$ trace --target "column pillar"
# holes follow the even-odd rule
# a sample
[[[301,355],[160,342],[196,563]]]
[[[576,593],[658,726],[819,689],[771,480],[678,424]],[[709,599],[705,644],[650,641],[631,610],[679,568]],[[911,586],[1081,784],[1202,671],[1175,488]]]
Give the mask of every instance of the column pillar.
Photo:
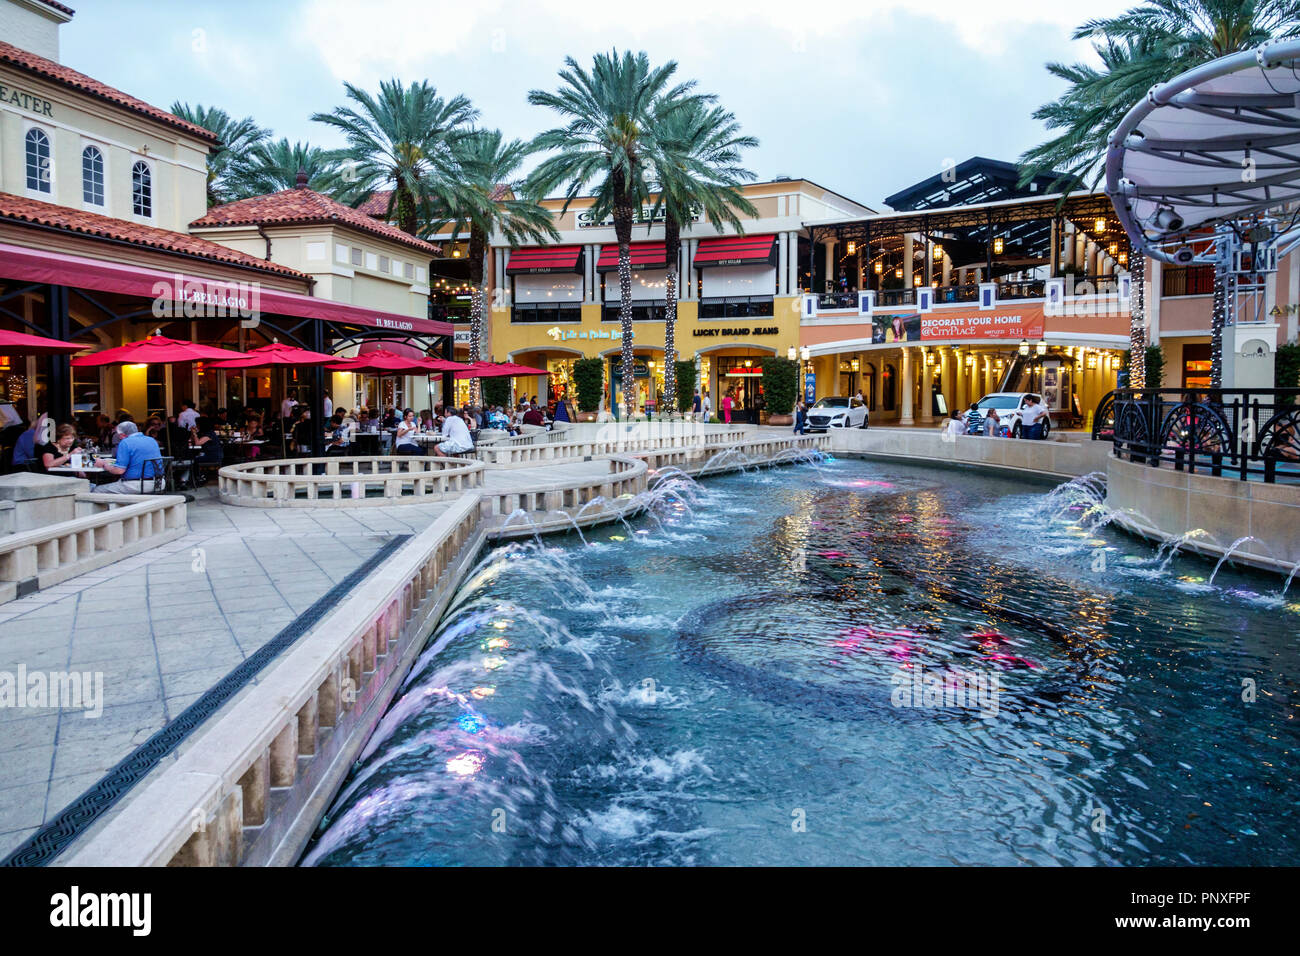
[[[789,252],[788,233],[781,233],[778,237],[778,244],[777,295],[786,295],[790,293],[789,282],[788,257]]]
[[[903,280],[904,290],[909,290],[913,288],[913,256],[914,252],[913,237],[911,233],[903,235]]]
[[[909,426],[914,424],[913,405],[914,380],[913,365],[910,348],[904,346],[901,350],[900,375],[901,400],[899,425]]]
[[[948,352],[948,355],[952,369],[953,395],[954,407],[963,412],[968,404],[967,397],[967,389],[965,379],[964,354]]]
[[[824,281],[832,289],[834,289],[837,277],[835,269],[835,239],[826,239],[824,243]]]
[[[919,418],[922,422],[933,422],[933,378],[931,367],[927,365],[925,359],[922,357],[918,359],[919,372],[921,376],[921,406]]]
[[[951,263],[951,258],[945,249],[945,254],[942,260],[942,285],[946,286],[950,285],[952,268]]]

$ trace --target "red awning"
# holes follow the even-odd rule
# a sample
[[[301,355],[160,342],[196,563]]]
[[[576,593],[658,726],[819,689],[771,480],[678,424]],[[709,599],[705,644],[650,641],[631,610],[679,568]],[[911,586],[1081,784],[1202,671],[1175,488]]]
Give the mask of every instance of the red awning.
[[[0,355],[13,356],[64,354],[80,351],[85,345],[68,343],[41,336],[0,329]]]
[[[666,247],[664,242],[635,242],[630,244],[631,266],[634,271],[649,269],[666,269],[667,265]],[[614,243],[602,246],[596,269],[603,272],[616,270],[618,266],[618,244]]]
[[[776,235],[732,236],[700,240],[694,259],[695,266],[755,265],[765,263],[774,264]]]
[[[379,351],[386,351],[393,354],[418,360],[425,359],[426,352],[406,342],[370,341],[362,341],[358,348],[358,357]]]
[[[238,319],[245,312],[293,316],[426,335],[453,335],[452,324],[382,312],[321,298],[264,288],[258,283],[214,278],[195,272],[174,272],[57,253],[0,243],[0,278],[56,285],[175,302],[177,318],[183,318],[186,303],[196,303],[203,307],[226,306],[227,314]]]
[[[511,251],[506,268],[507,274],[577,273],[581,271],[582,245],[569,245],[567,246],[548,246],[526,247]]]

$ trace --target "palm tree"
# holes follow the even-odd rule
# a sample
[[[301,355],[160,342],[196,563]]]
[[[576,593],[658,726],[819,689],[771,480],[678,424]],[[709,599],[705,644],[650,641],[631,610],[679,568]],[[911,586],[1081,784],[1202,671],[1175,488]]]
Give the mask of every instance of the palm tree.
[[[738,213],[757,218],[758,210],[741,194],[741,185],[757,177],[741,165],[741,150],[758,147],[758,139],[740,134],[740,126],[733,114],[696,96],[681,105],[661,100],[656,109],[657,150],[654,164],[659,191],[655,211],[662,207],[665,225],[666,275],[665,346],[665,395],[670,408],[676,408],[675,326],[677,315],[681,227],[701,214],[720,232],[729,224],[738,234],[744,231]]]
[[[1102,179],[1108,137],[1131,108],[1152,88],[1200,64],[1256,46],[1268,40],[1300,36],[1300,2],[1296,0],[1149,0],[1116,17],[1090,20],[1074,31],[1073,39],[1092,39],[1102,67],[1048,63],[1047,70],[1071,85],[1058,99],[1039,108],[1033,115],[1058,134],[1022,155],[1021,184],[1048,170],[1062,171],[1054,186],[1069,189],[1082,182],[1094,190]],[[1135,252],[1129,267],[1139,279],[1132,304],[1130,338],[1130,383],[1138,387],[1145,387],[1145,257]],[[1222,334],[1215,330],[1216,344]]]
[[[302,142],[291,143],[287,138],[257,144],[245,163],[239,187],[242,197],[272,193],[295,187],[299,171],[306,172],[308,188],[327,193],[343,188],[346,184],[340,181],[341,170],[331,151]]]
[[[550,213],[516,181],[520,168],[532,150],[531,145],[519,140],[504,140],[500,130],[477,129],[458,139],[453,151],[462,176],[454,191],[454,207],[445,215],[435,217],[430,226],[435,233],[450,224],[453,238],[469,230],[468,261],[470,276],[471,322],[469,352],[470,362],[480,361],[486,297],[485,264],[488,244],[494,232],[499,232],[509,245],[516,246],[525,241],[541,242],[560,238]],[[478,404],[481,379],[471,379],[471,403]]]
[[[655,104],[659,100],[683,103],[692,98],[693,83],[668,86],[678,66],[675,62],[652,68],[645,52],[596,54],[590,73],[569,56],[559,74],[562,84],[556,92],[532,90],[528,102],[557,111],[566,125],[540,133],[534,141],[534,149],[555,151],[535,169],[526,186],[531,195],[543,196],[566,183],[564,211],[583,190],[594,185],[592,214],[597,221],[612,213],[619,254],[621,350],[621,386],[628,417],[635,411],[630,249],[632,227],[641,206],[650,196],[648,181],[655,148]]]
[[[466,134],[479,113],[462,94],[445,101],[426,80],[403,87],[399,79],[381,82],[378,97],[345,82],[346,94],[357,106],[339,106],[330,113],[317,113],[311,118],[341,131],[349,144],[329,156],[346,168],[339,199],[359,206],[381,187],[393,190],[386,218],[408,234],[420,236],[422,224],[428,224],[435,209],[453,209],[452,192],[459,173],[453,150],[458,139]]]
[[[177,101],[172,104],[170,112],[182,119],[208,130],[218,138],[220,145],[210,150],[207,163],[207,203],[209,207],[227,202],[242,195],[242,179],[245,171],[244,162],[251,151],[270,137],[270,131],[257,125],[251,116],[235,121],[224,110],[214,107],[206,108],[199,103],[192,107],[187,103]]]

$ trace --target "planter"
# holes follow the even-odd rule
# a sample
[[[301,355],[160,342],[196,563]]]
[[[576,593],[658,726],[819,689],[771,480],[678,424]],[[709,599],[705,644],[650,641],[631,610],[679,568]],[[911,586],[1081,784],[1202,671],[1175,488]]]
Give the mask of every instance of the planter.
[[[766,416],[766,424],[776,426],[784,426],[793,425],[793,415],[789,414],[770,414]]]

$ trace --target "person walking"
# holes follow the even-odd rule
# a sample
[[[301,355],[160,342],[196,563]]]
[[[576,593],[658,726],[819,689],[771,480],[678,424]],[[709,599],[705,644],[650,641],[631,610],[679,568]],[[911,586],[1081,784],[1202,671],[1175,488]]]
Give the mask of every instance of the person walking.
[[[807,407],[802,398],[796,400],[794,415],[794,433],[801,435],[806,434],[807,424]]]
[[[728,389],[721,403],[721,407],[723,412],[724,423],[731,424],[731,413],[734,402],[731,388]]]
[[[701,411],[701,399],[699,390],[697,387],[694,391],[690,410],[693,418],[698,418]]]
[[[707,391],[702,394],[701,403],[701,419],[706,422],[710,421],[712,409],[711,397]]]

